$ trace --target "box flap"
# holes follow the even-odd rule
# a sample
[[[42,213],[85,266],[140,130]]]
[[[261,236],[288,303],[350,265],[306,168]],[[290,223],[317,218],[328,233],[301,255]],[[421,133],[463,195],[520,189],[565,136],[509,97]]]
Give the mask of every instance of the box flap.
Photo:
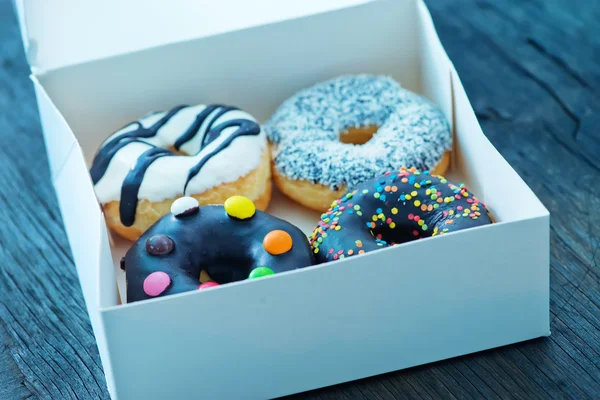
[[[148,48],[205,36],[210,36],[251,27],[324,12],[368,2],[373,0],[306,0],[295,2],[272,0],[257,0],[250,2],[235,0],[207,1],[175,0],[167,3],[161,0],[132,0],[128,1],[110,0],[99,2],[82,2],[78,0],[44,1],[30,0],[14,0],[21,27],[26,53],[33,72],[42,71]]]

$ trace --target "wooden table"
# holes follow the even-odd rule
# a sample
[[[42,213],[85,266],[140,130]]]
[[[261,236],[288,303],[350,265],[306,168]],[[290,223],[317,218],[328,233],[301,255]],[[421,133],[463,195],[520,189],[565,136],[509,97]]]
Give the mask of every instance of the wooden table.
[[[591,0],[562,0],[428,0],[441,39],[456,66],[487,136],[532,188],[552,214],[551,239],[551,337],[518,344],[298,395],[297,398],[345,399],[454,397],[461,398],[600,398],[600,110],[600,8]],[[48,171],[35,100],[10,0],[0,0],[0,138],[5,144],[0,147],[0,393],[0,398],[108,398],[104,377]]]

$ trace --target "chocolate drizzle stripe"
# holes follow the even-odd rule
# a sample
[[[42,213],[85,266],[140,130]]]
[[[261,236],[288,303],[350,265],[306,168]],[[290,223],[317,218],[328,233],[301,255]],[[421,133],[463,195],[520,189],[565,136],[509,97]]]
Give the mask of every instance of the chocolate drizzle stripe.
[[[112,139],[103,147],[99,150],[93,161],[90,173],[94,185],[103,177],[114,156],[120,149],[133,142],[145,142],[142,140],[136,140],[140,138],[150,138],[156,136],[158,130],[166,124],[176,113],[188,106],[182,105],[172,109],[153,125],[148,128],[144,128],[140,122],[135,122],[137,129],[126,132]]]
[[[146,151],[138,158],[134,167],[128,173],[122,185],[120,204],[120,219],[124,226],[131,226],[135,221],[135,217],[137,206],[139,190],[146,171],[149,167],[156,159],[169,155],[174,155],[171,151],[161,148],[155,147]]]
[[[219,105],[210,105],[205,108],[197,115],[195,120],[193,124],[175,141],[173,147],[178,150],[186,143],[195,137],[199,130],[202,124],[208,116],[221,106]],[[204,130],[207,131],[208,129]]]
[[[220,124],[212,129],[220,133],[224,130],[224,129],[237,126],[238,128],[234,133],[218,145],[217,148],[206,155],[193,167],[190,170],[184,187],[183,194],[186,194],[188,184],[200,171],[205,164],[214,156],[229,146],[235,138],[242,136],[258,135],[261,130],[259,125],[253,121],[245,119],[235,119],[233,120],[227,121]]]

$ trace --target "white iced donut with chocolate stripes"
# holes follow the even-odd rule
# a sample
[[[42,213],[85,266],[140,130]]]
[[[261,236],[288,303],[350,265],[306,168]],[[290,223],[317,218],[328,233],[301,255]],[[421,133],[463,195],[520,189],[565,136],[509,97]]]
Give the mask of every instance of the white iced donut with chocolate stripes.
[[[264,126],[272,148],[273,158],[273,174],[275,183],[282,192],[304,205],[322,212],[326,211],[334,200],[350,189],[387,171],[414,167],[420,170],[430,170],[434,174],[443,174],[449,165],[452,137],[448,122],[440,110],[428,100],[421,96],[401,87],[399,83],[388,77],[368,75],[347,75],[320,83],[299,92],[284,102]]]
[[[115,132],[102,144],[93,161],[90,171],[96,195],[103,208],[108,226],[119,235],[132,240],[136,239],[161,217],[169,212],[172,203],[178,198],[184,196],[194,197],[201,204],[221,204],[232,195],[242,195],[251,199],[260,211],[267,208],[271,194],[270,169],[270,157],[265,134],[255,119],[249,114],[234,107],[219,105],[197,105],[193,106],[178,106],[168,111],[149,114]]]

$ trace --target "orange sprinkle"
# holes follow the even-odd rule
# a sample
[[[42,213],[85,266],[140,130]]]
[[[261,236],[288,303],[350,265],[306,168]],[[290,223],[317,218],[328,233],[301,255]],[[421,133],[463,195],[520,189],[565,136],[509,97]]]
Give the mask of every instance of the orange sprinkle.
[[[359,250],[358,254],[363,254],[366,252],[363,250]]]
[[[437,201],[436,199],[437,203],[442,203],[444,200],[440,197],[438,197]]]
[[[408,181],[408,179],[406,178],[402,178],[401,181],[403,183],[407,183]]]
[[[426,211],[427,209],[427,207],[424,203],[422,206],[421,204],[421,209],[422,211]]]
[[[389,185],[384,188],[385,192],[389,192],[391,189],[391,188]]]
[[[428,211],[432,211],[433,209],[433,205],[429,205],[427,208]]]
[[[347,254],[350,255],[354,254],[354,251],[352,250],[348,250]]]
[[[288,252],[292,247],[292,238],[289,233],[282,230],[273,230],[266,235],[263,240],[263,245],[266,251],[270,254],[275,255],[279,255]]]
[[[391,188],[392,192],[397,192],[398,188],[397,186],[392,186]]]
[[[446,219],[446,224],[452,224],[453,222],[453,220],[451,219],[447,220]]]

